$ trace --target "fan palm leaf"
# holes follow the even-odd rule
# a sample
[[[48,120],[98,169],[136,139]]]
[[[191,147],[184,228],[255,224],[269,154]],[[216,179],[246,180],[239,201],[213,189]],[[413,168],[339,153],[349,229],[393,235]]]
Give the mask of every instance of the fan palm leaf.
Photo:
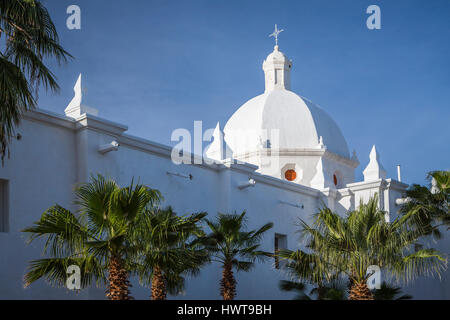
[[[141,283],[146,286],[151,285],[151,297],[155,300],[166,300],[167,293],[178,294],[183,291],[185,283],[185,275],[194,276],[198,274],[201,266],[209,261],[209,254],[198,240],[204,234],[199,224],[207,213],[195,213],[190,215],[178,216],[170,206],[164,209],[156,208],[145,211],[138,221],[134,230],[135,243],[138,265],[137,270]]]
[[[255,260],[264,260],[265,258],[273,256],[273,254],[259,249],[261,237],[270,229],[274,226],[270,222],[255,230],[246,231],[246,213],[245,211],[240,214],[227,214],[219,213],[215,220],[206,220],[207,225],[210,229],[210,234],[204,238],[204,242],[211,255],[211,260],[221,264],[223,270],[221,284],[221,294],[224,300],[233,300],[236,294],[236,281],[233,274],[233,267],[237,271],[250,271],[255,264]]]
[[[24,282],[29,285],[39,279],[43,278],[54,285],[64,285],[67,277],[66,271],[68,266],[73,264],[80,267],[81,275],[81,284],[83,288],[91,284],[95,280],[96,285],[108,284],[107,296],[111,299],[130,299],[128,275],[133,272],[136,265],[132,258],[138,249],[133,246],[133,236],[137,221],[149,207],[156,206],[161,198],[159,191],[151,189],[143,185],[131,183],[128,187],[122,188],[114,181],[99,175],[91,177],[91,182],[79,185],[75,190],[76,202],[80,209],[77,215],[58,205],[54,205],[42,214],[41,219],[22,231],[30,234],[29,242],[39,239],[44,239],[43,254],[50,257],[31,261]]]
[[[0,0],[0,40],[3,40],[0,52],[0,119],[1,123],[0,130],[0,154],[2,161],[8,150],[8,146],[14,136],[16,128],[25,112],[35,108],[38,88],[42,84],[46,90],[58,91],[59,87],[55,76],[44,63],[45,59],[54,59],[58,62],[64,62],[72,56],[63,49],[59,42],[58,34],[47,10],[39,0]]]
[[[419,230],[410,227],[410,222],[420,212],[410,212],[404,216],[400,216],[391,222],[386,222],[386,213],[378,208],[378,199],[376,195],[365,204],[361,202],[358,209],[341,216],[333,212],[328,208],[322,208],[314,217],[311,225],[300,219],[301,234],[305,247],[305,251],[280,251],[279,256],[288,261],[288,268],[292,276],[298,279],[316,285],[320,288],[325,283],[344,277],[350,281],[349,299],[373,299],[372,294],[368,288],[366,282],[369,276],[367,272],[370,265],[378,265],[387,276],[407,283],[422,275],[439,275],[446,268],[447,260],[439,251],[429,248],[416,249],[420,238],[424,234]]]
[[[413,218],[409,220],[410,226],[414,228],[425,235],[431,235],[438,239],[442,236],[440,229],[441,225],[450,229],[450,214],[449,210],[450,196],[450,171],[432,171],[426,176],[429,182],[429,186],[422,186],[414,183],[406,192],[408,201],[401,207],[400,211],[403,215],[408,217],[412,216]]]

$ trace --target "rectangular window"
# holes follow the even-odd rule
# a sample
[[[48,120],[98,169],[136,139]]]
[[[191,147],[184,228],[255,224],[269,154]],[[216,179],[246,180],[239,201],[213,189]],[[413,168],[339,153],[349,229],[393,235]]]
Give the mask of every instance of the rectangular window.
[[[9,216],[8,211],[9,207],[8,198],[8,180],[0,179],[0,232],[8,232],[9,230]]]
[[[287,249],[287,235],[275,233],[274,242],[274,253],[277,254],[279,250]],[[281,263],[279,258],[276,254],[275,257],[275,267],[276,269],[280,269],[282,267],[282,263]]]

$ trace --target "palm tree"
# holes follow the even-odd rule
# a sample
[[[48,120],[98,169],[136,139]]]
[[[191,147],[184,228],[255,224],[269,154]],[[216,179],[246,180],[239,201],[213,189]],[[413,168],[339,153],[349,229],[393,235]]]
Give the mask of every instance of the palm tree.
[[[305,291],[307,287],[304,283],[295,281],[283,280],[279,281],[279,286],[280,290],[290,292],[296,292],[296,297],[295,295],[294,300],[312,300],[312,299],[309,295],[305,293]]]
[[[26,111],[36,107],[36,94],[40,85],[43,84],[45,88],[54,91],[59,89],[55,76],[44,64],[44,59],[54,58],[59,62],[65,62],[71,55],[60,46],[57,32],[46,8],[38,0],[0,0],[0,38],[4,39],[3,44],[0,48],[0,151],[2,162],[8,149],[8,145],[15,133],[15,128],[19,123],[22,116]]]
[[[399,217],[390,223],[385,220],[386,213],[378,208],[378,199],[376,195],[366,204],[361,203],[357,210],[348,212],[344,217],[334,213],[328,208],[324,208],[317,213],[311,226],[304,221],[300,220],[302,237],[309,252],[298,250],[287,256],[291,264],[296,265],[297,276],[299,280],[312,282],[316,279],[323,279],[325,274],[345,276],[350,284],[348,298],[352,300],[374,299],[366,283],[369,276],[366,271],[370,265],[377,265],[385,272],[398,280],[412,281],[416,276],[424,274],[439,274],[446,266],[446,261],[437,250],[429,248],[415,249],[415,245],[422,234],[408,227],[408,221],[414,217],[414,213]],[[322,262],[315,264],[314,271],[316,275],[312,278],[308,265],[318,259]]]
[[[280,280],[280,289],[284,291],[293,291],[297,292],[296,299],[303,300],[311,300],[313,295],[316,295],[318,300],[342,300],[344,295],[343,284],[343,279],[341,279],[340,274],[335,272],[327,266],[326,262],[320,256],[310,249],[311,253],[299,250],[295,251],[284,249],[275,253],[279,258],[287,262],[283,268],[291,278],[293,280]],[[307,285],[312,286],[309,295],[305,293]],[[305,246],[311,248],[311,243]]]
[[[412,296],[407,294],[403,295],[401,295],[402,291],[400,287],[393,286],[383,281],[383,282],[380,287],[380,289],[377,289],[373,291],[374,300],[407,300],[412,299]]]
[[[107,283],[107,297],[111,300],[130,300],[128,275],[133,266],[132,258],[137,250],[131,244],[133,231],[136,227],[136,223],[146,208],[156,205],[161,198],[160,192],[139,184],[121,188],[112,180],[99,175],[91,178],[91,182],[79,186],[75,189],[76,203],[80,208],[80,214],[76,215],[68,210],[58,205],[53,206],[43,213],[41,219],[22,231],[31,234],[30,242],[38,238],[45,238],[44,255],[49,253],[50,257],[32,261],[25,277],[26,286],[41,278],[45,278],[52,284],[61,286],[65,284],[67,267],[73,264],[78,265],[81,271],[81,285],[86,288],[94,278],[97,285],[101,283]],[[108,270],[107,277],[104,270]]]
[[[301,282],[285,280],[280,280],[279,286],[282,291],[292,292],[292,291],[297,293],[293,300],[313,300],[313,296],[317,296],[317,300],[344,300],[345,294],[345,290],[333,283],[328,286],[314,287],[310,290],[309,295],[305,293],[307,286]]]
[[[430,186],[422,186],[414,183],[406,192],[407,202],[401,207],[400,212],[405,215],[411,212],[415,213],[410,222],[412,226],[418,230],[422,231],[426,235],[432,235],[436,238],[440,238],[441,234],[439,228],[441,226],[445,226],[450,229],[450,214],[449,210],[450,196],[450,171],[432,171],[427,176],[427,180],[430,182]]]
[[[216,221],[205,220],[211,231],[207,238],[207,247],[211,254],[212,261],[218,262],[222,265],[221,295],[224,300],[233,300],[236,294],[236,281],[233,274],[233,267],[238,271],[249,271],[254,265],[255,260],[259,258],[271,257],[274,254],[258,250],[260,245],[260,239],[265,232],[273,227],[273,223],[267,223],[257,230],[245,231],[246,213],[245,211],[240,214],[218,214]]]
[[[135,234],[136,244],[138,248],[138,273],[143,284],[148,285],[151,283],[151,296],[152,300],[162,300],[166,299],[167,293],[176,294],[180,293],[184,287],[184,275],[190,274],[194,275],[198,274],[200,267],[209,260],[209,255],[205,248],[198,241],[199,237],[205,236],[202,230],[198,225],[206,215],[206,213],[198,213],[187,216],[177,216],[170,206],[164,209],[156,208],[146,210],[144,215],[140,217],[136,227]]]
[[[344,299],[345,293],[343,280],[339,273],[333,272],[333,270],[328,268],[326,262],[322,260],[320,255],[311,250],[307,252],[299,250],[293,251],[284,248],[276,253],[278,257],[285,261],[284,270],[290,275],[292,280],[280,280],[280,289],[284,291],[293,291],[297,292],[296,300],[312,300],[312,296],[316,296],[318,300],[340,300]],[[305,292],[307,285],[312,286],[308,296]],[[306,248],[311,248],[313,243],[307,243]]]
[[[314,287],[310,291],[309,295],[305,293],[306,287],[304,283],[293,281],[282,280],[280,283],[280,289],[283,291],[292,292],[296,292],[295,300],[312,300],[312,296],[316,295],[318,300],[346,300],[347,290],[342,284],[333,283],[329,286],[323,287],[322,288]],[[412,295],[401,295],[402,291],[400,287],[393,286],[383,281],[379,289],[372,290],[374,300],[405,300],[412,299]]]

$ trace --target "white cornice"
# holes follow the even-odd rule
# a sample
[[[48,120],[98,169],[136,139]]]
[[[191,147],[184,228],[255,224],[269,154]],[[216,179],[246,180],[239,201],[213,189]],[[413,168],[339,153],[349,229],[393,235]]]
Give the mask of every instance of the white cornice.
[[[338,199],[342,199],[341,198],[354,195],[354,193],[351,189],[347,188],[342,188],[337,190]]]
[[[357,161],[347,158],[341,156],[328,150],[325,150],[324,156],[325,158],[334,160],[340,162],[342,162],[351,167],[354,168],[358,167],[359,163],[360,165],[359,161]]]
[[[317,197],[319,196],[320,192],[319,190],[309,187],[288,181],[282,180],[271,176],[263,175],[259,173],[255,173],[251,176],[256,182],[265,183],[263,184],[274,186],[285,190],[289,190],[298,193],[310,196]]]
[[[395,190],[402,191],[406,190],[409,186],[409,185],[399,181],[389,178],[390,179],[386,179],[388,189],[389,188]]]
[[[324,149],[305,148],[287,149],[273,149],[267,148],[269,149],[260,149],[252,151],[242,153],[237,155],[232,155],[236,159],[245,159],[256,156],[299,156],[297,155],[306,156],[321,156],[325,153]]]
[[[356,191],[374,188],[386,188],[387,184],[386,180],[382,179],[377,179],[379,180],[368,181],[370,182],[365,181],[348,184],[346,186],[349,190],[354,191],[352,192]]]
[[[177,149],[173,149],[172,147],[142,138],[126,134],[121,134],[123,135],[117,137],[118,142],[123,146],[159,156],[164,158],[171,159],[172,153],[173,151],[177,152]],[[226,167],[220,163],[212,163],[210,164],[203,162],[201,157],[195,154],[187,153],[184,157],[191,160],[189,160],[191,164],[183,164],[186,165],[199,166],[208,169],[218,171]]]
[[[329,198],[329,197],[335,199],[337,198],[338,192],[336,189],[327,187],[329,188],[327,188],[320,190],[321,195],[326,197]]]
[[[253,151],[242,153],[235,156],[233,158],[245,160],[252,157],[269,156],[318,156],[318,157],[322,156],[329,159],[343,163],[348,166],[355,168],[359,165],[359,162],[354,160],[343,157],[330,151],[326,149],[306,148],[284,148],[282,149],[261,149]]]
[[[41,109],[36,109],[29,111],[24,114],[24,119],[31,121],[47,123],[52,125],[61,127],[73,130],[75,130],[76,126],[76,121],[63,115],[62,115],[49,111]]]
[[[260,167],[256,165],[230,158],[227,159],[223,160],[222,160],[221,164],[223,164],[224,168],[222,169],[229,168],[245,173],[252,174]]]
[[[86,128],[93,129],[100,132],[115,135],[115,136],[122,135],[128,128],[127,126],[95,116],[86,114],[81,115],[79,118],[75,119],[46,110],[40,109],[35,109],[25,113],[24,118],[28,120],[41,122],[58,126],[73,130],[88,129]]]
[[[115,136],[121,136],[124,132],[128,130],[128,126],[124,125],[104,119],[89,114],[82,114],[81,116],[75,119],[76,125],[77,130],[89,128],[89,129],[93,129],[102,133],[111,134]]]

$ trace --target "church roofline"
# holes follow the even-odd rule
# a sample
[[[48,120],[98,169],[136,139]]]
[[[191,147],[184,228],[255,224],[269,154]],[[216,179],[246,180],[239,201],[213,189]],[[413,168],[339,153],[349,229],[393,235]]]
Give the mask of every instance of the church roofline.
[[[363,181],[351,183],[346,185],[346,188],[352,191],[365,190],[363,189],[374,188],[379,187],[392,189],[400,191],[404,191],[409,185],[391,178],[385,179],[380,178],[380,179],[369,181]]]
[[[75,130],[76,126],[76,121],[73,119],[57,113],[42,109],[33,109],[35,110],[27,111],[24,115],[24,119],[41,122],[68,129]]]
[[[149,140],[124,133],[128,127],[124,125],[95,116],[88,114],[83,114],[78,120],[46,110],[40,109],[35,109],[26,113],[24,118],[30,121],[39,122],[68,129],[75,132],[82,129],[87,129],[106,134],[114,134],[121,146],[124,146],[170,159],[173,148],[169,146]],[[295,192],[301,194],[316,197],[320,196],[320,191],[316,189],[255,172],[258,166],[234,159],[233,164],[230,159],[210,164],[204,162],[200,164],[195,164],[193,160],[201,158],[198,155],[190,154],[192,162],[189,166],[194,166],[216,171],[217,172],[223,171],[228,169],[232,171],[247,174],[257,182],[268,185]]]
[[[92,115],[83,114],[78,118],[75,119],[67,116],[62,115],[43,109],[35,109],[25,113],[24,118],[33,121],[38,121],[73,130],[78,130],[88,128],[95,129],[102,132],[115,135],[119,135],[128,130],[128,126]]]
[[[88,128],[94,129],[103,132],[115,135],[121,135],[128,130],[128,126],[115,122],[111,121],[89,114],[82,114],[80,117],[75,119],[77,124],[77,129]]]

